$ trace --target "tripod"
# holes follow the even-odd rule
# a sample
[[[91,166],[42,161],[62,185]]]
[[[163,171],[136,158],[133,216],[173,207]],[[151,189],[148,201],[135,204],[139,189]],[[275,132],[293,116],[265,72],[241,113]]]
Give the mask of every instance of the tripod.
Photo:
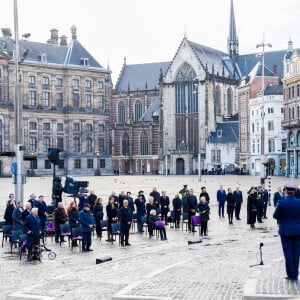
[[[257,266],[264,265],[262,258],[262,248],[264,244],[262,243],[261,242],[259,246],[260,254],[260,263],[249,266],[252,267]]]

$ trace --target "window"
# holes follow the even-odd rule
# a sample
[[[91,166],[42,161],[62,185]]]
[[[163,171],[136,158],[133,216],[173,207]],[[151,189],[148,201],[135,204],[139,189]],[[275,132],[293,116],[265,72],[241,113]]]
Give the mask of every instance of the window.
[[[50,84],[50,82],[49,77],[43,77],[42,80],[42,85],[45,86],[49,86]]]
[[[103,95],[98,95],[98,108],[102,110],[104,106],[103,103]]]
[[[82,65],[86,66],[90,65],[89,64],[88,58],[81,58],[82,64]]]
[[[87,159],[87,168],[92,169],[93,169],[93,159]]]
[[[56,104],[57,108],[63,108],[63,94],[61,93],[57,93],[56,96]]]
[[[36,77],[31,75],[31,76],[28,77],[28,83],[31,85],[35,85],[36,81]]]
[[[86,94],[85,97],[86,104],[86,108],[91,108],[92,106],[92,98],[91,94]]]
[[[217,130],[217,137],[220,138],[221,138],[223,133],[222,130]]]
[[[148,155],[149,153],[149,146],[147,133],[144,130],[141,135],[140,142],[140,154],[143,155]]]
[[[257,152],[259,155],[260,151],[260,140],[257,140]]]
[[[268,114],[273,114],[274,112],[274,108],[272,107],[268,107]]]
[[[48,131],[50,130],[50,123],[46,122],[48,123],[43,123],[43,130]]]
[[[211,149],[211,154],[212,162],[214,163],[221,162],[221,150],[219,149],[213,149],[212,151]]]
[[[72,87],[74,88],[78,88],[79,86],[79,80],[77,79],[73,79],[72,82]]]
[[[76,169],[80,169],[81,167],[81,160],[79,159],[75,159],[74,162],[74,168]]]
[[[254,155],[255,151],[255,140],[253,140],[252,143],[252,152]]]
[[[86,143],[86,151],[88,152],[92,152],[93,150],[93,142],[92,138],[87,138]]]
[[[44,147],[43,151],[46,152],[48,151],[48,148],[50,148],[50,138],[49,137],[45,137],[43,140],[43,147]]]
[[[255,131],[255,127],[254,123],[251,124],[252,132],[253,134]]]
[[[85,83],[85,88],[87,89],[91,89],[92,88],[92,84],[91,80],[86,80]]]
[[[105,159],[100,159],[100,168],[105,168]]]
[[[30,152],[37,152],[37,138],[33,137],[29,137],[29,141],[28,150]]]
[[[125,122],[125,106],[123,102],[119,102],[118,107],[118,123],[120,124],[124,124]]]
[[[92,124],[86,124],[86,131],[88,132],[92,132],[93,131],[93,127]]]
[[[56,86],[58,87],[62,87],[63,80],[61,79],[63,78],[56,78]]]
[[[73,93],[72,95],[73,103],[73,107],[75,108],[79,108],[79,101],[80,101],[79,97],[79,93]]]
[[[80,123],[74,123],[73,125],[73,129],[75,132],[79,132],[80,130]]]
[[[269,154],[271,152],[275,152],[275,140],[273,139],[269,139],[268,142],[268,148]]]
[[[268,131],[274,131],[274,122],[272,121],[268,121]]]
[[[103,81],[98,81],[98,84],[97,85],[99,90],[103,90]]]
[[[129,155],[129,137],[127,133],[125,133],[123,134],[122,143],[122,155],[126,156]]]
[[[233,93],[231,88],[228,88],[227,93],[227,114],[228,116],[232,116],[233,114]]]
[[[100,153],[104,154],[105,152],[105,142],[104,138],[100,138],[99,141],[99,149]]]
[[[81,152],[80,141],[80,139],[79,138],[75,138],[74,141],[74,152],[79,153]]]
[[[35,106],[36,104],[36,91],[29,91],[29,105],[31,106]]]
[[[281,111],[281,113],[284,114],[284,108],[282,106]]]
[[[65,124],[61,123],[57,123],[57,131],[63,131],[64,127],[63,129],[64,126],[63,125]]]
[[[35,122],[29,122],[29,130],[37,130],[37,123]]]
[[[43,92],[42,95],[42,102],[43,106],[47,106],[48,108],[49,104],[50,94],[49,92]]]
[[[63,151],[64,147],[64,139],[60,137],[58,138],[57,139],[57,148],[58,148]]]
[[[135,106],[135,116],[134,120],[137,121],[142,117],[142,103],[140,101],[136,101]]]
[[[98,126],[99,128],[99,132],[104,132],[105,128],[103,124],[99,124]]]
[[[297,134],[297,145],[299,148],[300,144],[300,130]]]
[[[51,167],[52,169],[51,164],[49,160],[45,160],[45,164],[44,168],[47,169],[51,169]]]
[[[0,151],[3,151],[3,144],[2,141],[3,143],[2,135],[0,135]]]

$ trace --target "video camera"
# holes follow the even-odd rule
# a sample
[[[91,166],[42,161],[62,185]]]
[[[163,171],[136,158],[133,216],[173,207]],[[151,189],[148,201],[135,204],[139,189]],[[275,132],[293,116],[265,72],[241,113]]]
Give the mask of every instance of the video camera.
[[[65,182],[64,191],[65,193],[70,194],[75,197],[78,197],[78,194],[81,193],[88,193],[88,189],[85,189],[88,187],[89,183],[88,181],[75,181],[72,177],[68,176],[67,175]]]

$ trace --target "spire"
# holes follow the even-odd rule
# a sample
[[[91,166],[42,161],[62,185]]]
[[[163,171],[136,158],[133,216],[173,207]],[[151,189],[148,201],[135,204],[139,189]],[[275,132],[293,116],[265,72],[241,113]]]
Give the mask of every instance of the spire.
[[[236,30],[235,18],[234,11],[233,0],[231,0],[230,17],[229,35],[228,40],[228,53],[231,58],[238,56],[239,52],[239,44],[237,35]]]
[[[292,52],[293,50],[293,42],[291,38],[290,38],[288,42],[288,52]]]

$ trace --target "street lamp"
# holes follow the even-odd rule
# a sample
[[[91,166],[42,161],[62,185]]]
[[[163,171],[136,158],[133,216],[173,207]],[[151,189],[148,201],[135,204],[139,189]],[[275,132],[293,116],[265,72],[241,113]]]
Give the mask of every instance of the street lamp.
[[[95,171],[95,176],[99,176],[101,175],[100,166],[100,151],[98,151],[96,152],[97,160],[97,169]]]
[[[262,98],[261,113],[261,166],[260,170],[261,178],[260,182],[262,185],[265,181],[265,167],[264,163],[265,155],[265,132],[264,119],[265,115],[264,108],[264,93],[265,85],[264,78],[265,58],[265,48],[267,47],[271,48],[273,44],[267,43],[265,43],[264,33],[263,35],[263,41],[255,46],[257,47],[255,48],[261,48],[262,52],[257,55],[257,57],[261,57],[262,77],[261,85],[262,87],[261,94]]]

